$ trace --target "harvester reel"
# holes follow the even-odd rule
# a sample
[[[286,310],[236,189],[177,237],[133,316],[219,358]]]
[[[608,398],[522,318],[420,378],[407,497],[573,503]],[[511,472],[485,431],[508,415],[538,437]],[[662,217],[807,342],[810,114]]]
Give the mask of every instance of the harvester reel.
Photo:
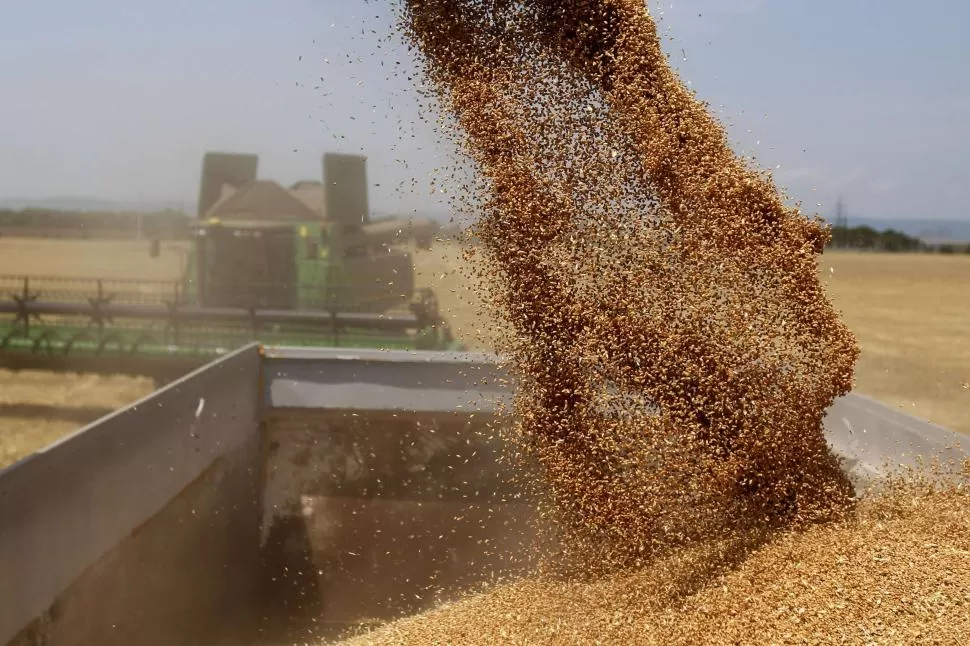
[[[90,315],[91,319],[90,323],[96,325],[101,333],[103,331],[105,323],[113,323],[113,319],[104,313],[102,308],[106,305],[110,305],[115,296],[114,294],[104,295],[101,281],[98,281],[98,292],[97,296],[86,299],[93,310]]]
[[[25,337],[29,335],[29,331],[31,318],[38,322],[42,321],[39,313],[31,311],[30,304],[36,302],[40,296],[40,292],[31,292],[29,285],[29,278],[25,278],[22,290],[20,294],[11,294],[11,298],[15,302],[17,309],[14,320],[14,325],[22,322],[24,326],[23,332]]]

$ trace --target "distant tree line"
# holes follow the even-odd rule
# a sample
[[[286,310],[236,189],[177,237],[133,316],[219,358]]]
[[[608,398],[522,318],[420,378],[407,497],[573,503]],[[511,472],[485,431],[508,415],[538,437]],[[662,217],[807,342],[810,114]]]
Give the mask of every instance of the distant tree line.
[[[178,211],[139,214],[119,212],[81,212],[35,209],[12,210],[0,208],[0,237],[39,237],[105,239],[132,239],[177,240],[188,238],[193,217]],[[970,243],[938,241],[931,244],[893,229],[880,231],[864,225],[854,227],[836,226],[831,229],[832,238],[828,248],[897,252],[970,253]],[[442,225],[438,235],[458,234],[457,225]],[[392,215],[381,214],[371,219],[376,223],[396,216]]]
[[[832,228],[832,238],[828,248],[837,249],[848,249],[893,252],[928,252],[951,253],[970,253],[970,244],[955,241],[951,244],[941,243],[927,244],[920,239],[890,228],[882,231],[864,225],[853,227],[837,226]]]
[[[921,250],[922,244],[919,239],[893,229],[879,231],[869,226],[841,227],[832,227],[832,238],[829,247],[848,249],[860,249],[899,252],[897,251],[917,251]]]
[[[14,210],[0,209],[0,236],[108,239],[134,239],[139,236],[143,239],[173,240],[188,238],[191,217],[175,210],[157,213],[80,212],[33,209]]]

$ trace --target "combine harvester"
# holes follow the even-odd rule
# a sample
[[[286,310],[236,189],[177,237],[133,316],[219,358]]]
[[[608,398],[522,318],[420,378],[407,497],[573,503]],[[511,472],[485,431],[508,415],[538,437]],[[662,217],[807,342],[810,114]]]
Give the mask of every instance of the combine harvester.
[[[323,157],[323,182],[302,181],[289,188],[256,177],[257,156],[209,152],[204,159],[197,220],[192,225],[193,240],[180,280],[151,282],[0,275],[0,332],[0,368],[149,375],[165,382],[253,340],[272,345],[387,348],[394,349],[454,349],[458,347],[439,314],[433,291],[416,289],[412,256],[401,244],[413,241],[420,247],[429,247],[434,230],[432,221],[393,219],[376,222],[370,220],[365,157],[330,153]],[[150,254],[157,257],[161,247],[155,240]]]
[[[273,349],[252,343],[222,357],[0,473],[0,645],[181,645],[305,643],[308,634],[323,637],[425,609],[477,584],[527,569],[534,508],[509,485],[491,426],[514,389],[493,357],[441,351],[388,351],[282,347]],[[826,417],[829,440],[857,481],[871,481],[920,456],[961,457],[957,435],[853,394],[838,401]]]

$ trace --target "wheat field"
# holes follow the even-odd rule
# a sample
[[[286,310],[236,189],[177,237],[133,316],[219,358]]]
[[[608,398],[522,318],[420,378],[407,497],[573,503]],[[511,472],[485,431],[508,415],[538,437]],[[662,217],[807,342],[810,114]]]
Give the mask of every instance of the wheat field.
[[[863,353],[857,366],[856,389],[911,414],[967,434],[970,429],[970,256],[827,252],[820,261],[820,272],[832,299],[861,343]],[[0,467],[5,466],[108,412],[151,393],[151,379],[0,371]],[[179,243],[164,244],[158,258],[149,258],[147,243],[124,241],[88,241],[0,239],[0,275],[42,275],[59,277],[152,280],[174,280],[182,273],[187,245]],[[441,308],[457,334],[472,350],[491,350],[496,333],[463,269],[459,244],[440,240],[430,251],[414,250],[416,284],[435,288]]]

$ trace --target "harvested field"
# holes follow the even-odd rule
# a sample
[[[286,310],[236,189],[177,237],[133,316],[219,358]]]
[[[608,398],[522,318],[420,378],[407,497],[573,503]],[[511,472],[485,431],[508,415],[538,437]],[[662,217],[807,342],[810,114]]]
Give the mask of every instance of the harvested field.
[[[110,412],[133,402],[151,393],[154,387],[151,379],[113,376],[61,374],[42,372],[13,372],[0,369],[0,468],[14,462]]]
[[[827,252],[819,262],[831,297],[862,346],[862,353],[856,367],[856,389],[908,413],[963,433],[970,433],[970,331],[967,326],[970,316],[970,257],[954,255],[892,254]]]
[[[464,265],[462,244],[452,240],[438,240],[430,250],[418,250],[414,252],[416,283],[420,286],[429,286],[436,290],[439,307],[456,335],[470,350],[492,352],[496,343],[501,336],[489,314],[483,310],[483,303],[473,283],[474,279]]]
[[[72,278],[92,278],[154,281],[159,280],[178,280],[181,275],[185,254],[188,248],[186,243],[164,243],[158,258],[150,258],[148,242],[120,241],[90,241],[14,238],[1,238],[0,243],[0,275],[24,275]]]

